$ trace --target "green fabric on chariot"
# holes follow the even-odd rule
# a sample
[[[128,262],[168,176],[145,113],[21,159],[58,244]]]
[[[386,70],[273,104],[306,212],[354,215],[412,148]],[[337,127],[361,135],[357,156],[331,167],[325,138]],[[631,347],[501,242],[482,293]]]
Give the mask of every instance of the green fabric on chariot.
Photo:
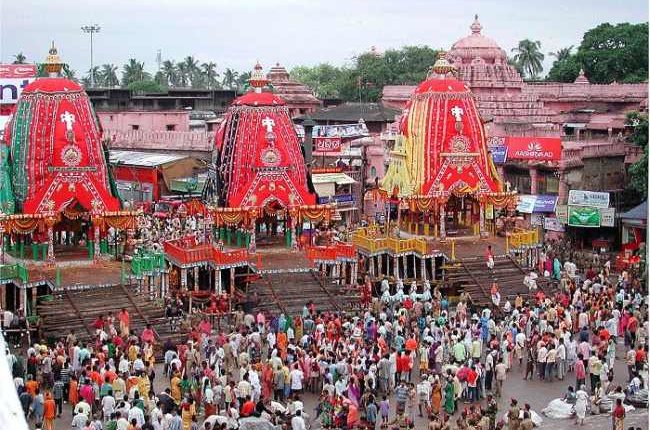
[[[5,145],[0,145],[0,210],[5,214],[15,214],[15,202],[11,178],[11,170],[9,156],[9,147]]]

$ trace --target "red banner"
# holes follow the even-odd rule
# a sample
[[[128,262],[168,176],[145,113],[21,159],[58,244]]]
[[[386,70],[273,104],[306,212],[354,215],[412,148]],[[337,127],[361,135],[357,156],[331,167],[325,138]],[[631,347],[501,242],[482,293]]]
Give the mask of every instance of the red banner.
[[[342,141],[341,137],[313,137],[314,147],[314,152],[341,152],[342,148]]]
[[[35,65],[29,64],[0,64],[0,104],[8,105],[12,105],[16,103],[22,91],[27,85],[35,80],[37,73],[37,69]],[[8,114],[7,109],[2,109],[2,115]]]
[[[510,136],[506,138],[506,145],[508,149],[508,159],[543,161],[559,161],[561,158],[562,150],[561,139],[558,137],[512,137]]]

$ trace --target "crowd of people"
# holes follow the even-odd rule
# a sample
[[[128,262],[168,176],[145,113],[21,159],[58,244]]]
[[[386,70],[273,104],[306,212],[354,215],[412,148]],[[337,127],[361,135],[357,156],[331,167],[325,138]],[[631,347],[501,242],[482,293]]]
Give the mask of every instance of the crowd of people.
[[[51,430],[65,407],[73,411],[72,421],[63,425],[80,430],[209,430],[231,428],[254,419],[297,430],[303,430],[317,423],[324,428],[412,428],[419,416],[427,420],[429,429],[491,430],[506,425],[513,430],[531,430],[539,417],[526,402],[512,398],[506,410],[498,410],[507,380],[514,377],[547,381],[563,380],[568,386],[564,402],[571,403],[579,423],[589,411],[602,410],[607,401],[617,430],[623,425],[625,411],[621,409],[624,398],[646,388],[648,331],[646,289],[633,270],[614,275],[606,264],[561,266],[557,293],[548,297],[542,290],[479,310],[462,294],[453,307],[437,287],[423,295],[424,286],[411,286],[388,301],[376,297],[363,309],[348,313],[322,311],[307,303],[299,315],[234,312],[229,325],[214,326],[208,319],[194,317],[190,332],[181,342],[161,341],[151,326],[135,334],[127,310],[98,317],[92,326],[97,336],[86,343],[71,333],[53,345],[33,344],[22,358],[9,352],[8,358],[24,413],[35,426]],[[615,359],[626,361],[628,374],[615,379]],[[173,221],[166,227],[146,227],[155,235],[173,228]],[[305,408],[305,397],[318,398],[314,410]],[[543,256],[552,261],[559,257],[550,245]],[[617,340],[622,339],[626,353],[617,357]]]

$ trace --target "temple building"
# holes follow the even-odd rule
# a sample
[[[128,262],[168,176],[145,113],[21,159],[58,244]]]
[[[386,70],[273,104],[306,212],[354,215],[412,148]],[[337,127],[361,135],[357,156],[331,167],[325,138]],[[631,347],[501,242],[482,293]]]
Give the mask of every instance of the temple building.
[[[284,100],[288,108],[290,117],[293,118],[301,115],[308,114],[321,107],[322,104],[320,100],[314,96],[312,90],[305,85],[291,79],[289,74],[285,68],[278,63],[271,67],[266,77],[270,83],[274,90],[275,94]]]
[[[408,215],[414,234],[437,235],[442,241],[452,229],[455,235],[487,235],[485,222],[486,210],[492,214],[492,207],[513,207],[517,196],[505,186],[488,153],[485,130],[472,93],[467,85],[456,78],[456,68],[441,57],[436,63],[427,79],[416,88],[407,105],[401,119],[400,130],[387,173],[381,182],[381,191],[401,206],[408,205]]]
[[[638,158],[639,154],[634,148],[624,144],[622,136],[625,132],[625,116],[628,111],[647,111],[648,83],[620,84],[615,82],[609,85],[591,84],[583,73],[572,83],[544,82],[525,82],[516,70],[508,64],[506,52],[492,39],[483,34],[483,27],[476,16],[468,35],[455,42],[447,54],[447,60],[457,68],[459,79],[467,85],[475,96],[478,110],[484,122],[489,146],[507,146],[506,137],[550,137],[562,139],[561,154],[555,154],[553,160],[518,159],[510,156],[515,151],[509,151],[507,161],[498,168],[506,180],[521,192],[533,194],[542,193],[559,194],[561,202],[566,199],[567,190],[586,181],[598,186],[593,190],[606,191],[624,188],[625,167]],[[416,86],[398,85],[384,87],[382,101],[388,106],[404,110]],[[606,168],[591,168],[593,158],[607,158]]]

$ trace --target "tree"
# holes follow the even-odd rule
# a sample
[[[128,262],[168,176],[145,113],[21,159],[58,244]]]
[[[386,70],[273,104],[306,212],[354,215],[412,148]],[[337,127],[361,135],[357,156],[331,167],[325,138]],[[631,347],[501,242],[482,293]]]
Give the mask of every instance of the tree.
[[[628,139],[631,143],[635,144],[643,149],[643,153],[640,160],[635,163],[629,168],[628,172],[630,176],[629,188],[636,192],[643,200],[647,199],[648,189],[648,116],[636,112],[628,113],[626,124],[632,127],[632,132]]]
[[[13,64],[25,64],[26,62],[26,56],[21,52],[17,53],[19,54],[14,55],[14,59]]]
[[[229,68],[226,68],[223,75],[222,85],[226,88],[232,90],[236,89],[238,77],[239,73]]]
[[[573,54],[561,60],[555,60],[546,78],[546,80],[553,82],[574,82],[576,78],[577,78],[582,67],[577,55]]]
[[[62,76],[66,78],[75,81],[77,81],[76,74],[75,70],[74,70],[67,64],[63,64],[62,69]]]
[[[91,86],[93,82],[92,78],[94,75],[94,82],[95,86],[99,86],[100,87],[104,85],[100,72],[99,66],[94,66],[93,68],[88,70],[85,77],[81,79],[85,86],[87,86]],[[88,84],[86,85],[86,81]]]
[[[133,58],[132,58],[123,66],[122,81],[122,85],[126,87],[130,84],[134,82],[141,81],[146,81],[151,79],[150,74],[144,70],[144,62],[140,62]]]
[[[569,47],[559,49],[558,51],[554,52],[549,52],[549,56],[555,57],[556,61],[562,61],[567,59],[572,56],[572,51],[574,47],[574,45],[570,45]]]
[[[113,64],[103,64],[99,72],[99,76],[101,79],[102,85],[108,87],[114,87],[119,85],[119,80],[117,76],[118,67]]]
[[[248,81],[250,80],[251,76],[251,72],[241,72],[241,74],[240,72],[236,81],[236,90],[239,92],[245,91],[243,90],[248,87]]]
[[[161,72],[164,78],[167,85],[173,86],[177,86],[179,83],[179,75],[177,66],[173,60],[165,60],[162,64],[161,68]]]
[[[189,82],[190,82],[190,77],[191,73],[187,66],[185,62],[181,62],[176,65],[178,76],[178,86],[183,87],[187,87]]]
[[[198,62],[192,55],[185,57],[183,62],[179,64],[179,71],[183,70],[182,71],[185,75],[185,79],[186,85],[193,85],[196,80],[197,82],[200,78],[200,71],[198,66]]]
[[[156,82],[150,79],[146,79],[148,80],[134,81],[128,84],[127,88],[131,91],[135,93],[165,93],[165,88]]]
[[[542,63],[545,55],[541,51],[541,41],[532,41],[528,39],[524,39],[519,42],[517,47],[513,48],[511,51],[515,53],[514,60],[519,64],[520,64],[524,71],[526,76],[530,79],[537,79],[538,75],[543,69]]]
[[[608,84],[614,81],[623,82],[642,82],[648,80],[648,23],[636,24],[622,23],[614,26],[608,23],[604,23],[586,32],[576,54],[584,68],[585,73],[592,83]]]
[[[508,65],[512,66],[518,72],[520,76],[524,77],[524,71],[522,65],[513,57],[508,56],[507,61]]]
[[[203,74],[204,78],[206,84],[208,89],[216,89],[219,85],[218,79],[219,75],[216,70],[217,64],[213,62],[201,63],[201,70]]]
[[[293,79],[310,87],[318,98],[335,98],[340,97],[340,89],[343,83],[342,80],[343,74],[341,69],[326,63],[322,63],[313,67],[299,66],[292,69],[290,75]]]

